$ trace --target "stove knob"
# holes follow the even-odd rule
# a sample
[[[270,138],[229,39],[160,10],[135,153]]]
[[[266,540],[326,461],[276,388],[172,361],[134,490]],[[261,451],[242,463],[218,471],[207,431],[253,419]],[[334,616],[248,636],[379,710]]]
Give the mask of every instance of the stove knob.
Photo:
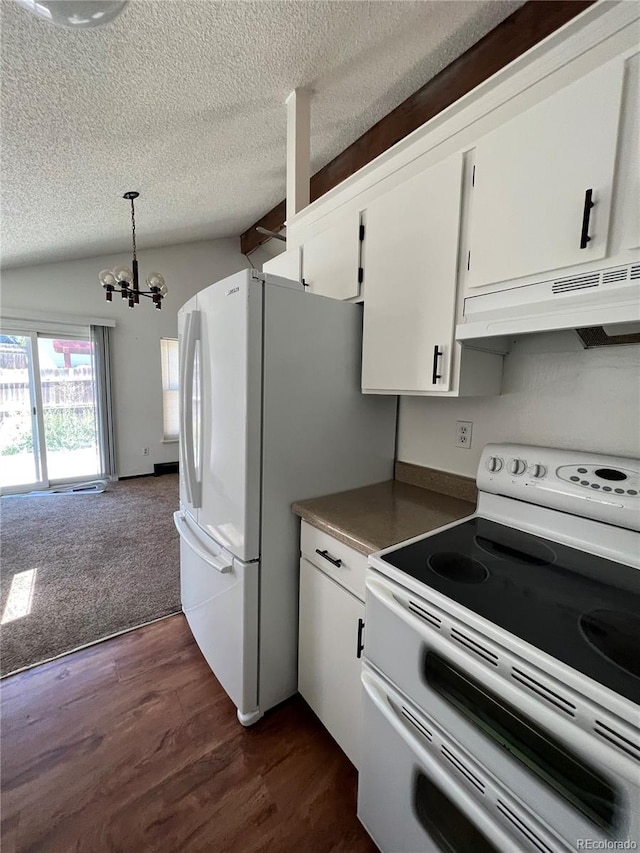
[[[502,469],[503,465],[503,461],[500,457],[492,456],[487,460],[486,467],[491,472],[498,472]]]
[[[547,467],[541,464],[534,464],[529,469],[530,473],[533,478],[540,479],[545,477],[547,473]]]
[[[527,466],[525,461],[517,458],[510,461],[508,468],[510,472],[515,475],[520,475],[525,472]]]

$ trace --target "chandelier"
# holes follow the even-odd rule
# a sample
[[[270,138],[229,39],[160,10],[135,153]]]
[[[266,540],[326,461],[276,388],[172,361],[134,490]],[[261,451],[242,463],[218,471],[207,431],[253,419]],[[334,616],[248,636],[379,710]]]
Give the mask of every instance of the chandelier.
[[[126,0],[16,0],[19,4],[44,20],[57,25],[79,29],[91,28],[107,24],[120,14],[126,5]]]
[[[127,299],[129,307],[132,308],[139,303],[139,297],[143,296],[151,298],[156,308],[161,310],[162,304],[162,299],[169,293],[162,274],[151,272],[146,280],[149,291],[139,289],[138,265],[136,253],[136,242],[134,201],[140,194],[135,191],[128,191],[122,196],[131,202],[132,245],[132,270],[124,266],[118,266],[112,270],[106,269],[101,271],[98,276],[99,281],[106,292],[106,300],[112,302],[114,292],[120,293],[123,299]]]

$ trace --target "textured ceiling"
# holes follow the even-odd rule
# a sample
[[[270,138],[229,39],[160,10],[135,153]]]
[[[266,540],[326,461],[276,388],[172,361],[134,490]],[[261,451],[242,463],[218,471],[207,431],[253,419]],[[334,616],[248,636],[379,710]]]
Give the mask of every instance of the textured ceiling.
[[[128,249],[130,239],[128,203],[120,197],[129,188],[142,193],[136,208],[139,247],[238,235],[285,196],[286,95],[295,87],[312,87],[312,167],[315,172],[521,4],[517,2],[454,2],[363,0],[226,2],[185,0],[132,0],[118,19],[103,28],[77,31],[49,25],[10,0],[0,0],[2,67],[1,164],[2,263],[6,266],[54,261]]]

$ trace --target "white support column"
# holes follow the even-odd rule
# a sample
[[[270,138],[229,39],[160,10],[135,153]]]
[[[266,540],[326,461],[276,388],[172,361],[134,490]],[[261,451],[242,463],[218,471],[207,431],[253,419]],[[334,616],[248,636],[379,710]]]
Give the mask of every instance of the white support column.
[[[310,200],[310,108],[311,92],[303,89],[296,89],[286,98],[287,112],[287,146],[286,215],[288,219],[308,205]]]

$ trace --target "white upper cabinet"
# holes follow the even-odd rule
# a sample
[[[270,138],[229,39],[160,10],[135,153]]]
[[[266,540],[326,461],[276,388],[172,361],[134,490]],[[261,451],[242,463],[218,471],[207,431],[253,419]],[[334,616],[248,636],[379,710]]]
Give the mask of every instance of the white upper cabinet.
[[[304,242],[303,251],[303,274],[304,282],[309,292],[341,300],[354,298],[359,295],[360,283],[360,213],[356,211],[348,214],[337,214],[332,217],[332,225]]]
[[[272,274],[296,281],[301,281],[302,276],[301,265],[301,248],[298,247],[282,252],[263,264],[263,272]]]
[[[615,60],[595,70],[506,123],[479,140],[475,150],[475,181],[470,200],[470,234],[467,282],[468,287],[478,287],[606,258],[623,79],[623,60]]]
[[[456,300],[456,276],[458,252],[462,170],[462,155],[457,154],[413,177],[374,200],[366,209],[363,251],[364,281],[364,327],[362,385],[363,391],[415,392],[448,391],[451,386],[451,369]]]
[[[612,235],[614,239],[619,236],[620,243],[618,247],[612,245],[612,250],[627,250],[640,248],[640,51],[628,60],[626,70],[617,163],[614,205],[612,224]]]

